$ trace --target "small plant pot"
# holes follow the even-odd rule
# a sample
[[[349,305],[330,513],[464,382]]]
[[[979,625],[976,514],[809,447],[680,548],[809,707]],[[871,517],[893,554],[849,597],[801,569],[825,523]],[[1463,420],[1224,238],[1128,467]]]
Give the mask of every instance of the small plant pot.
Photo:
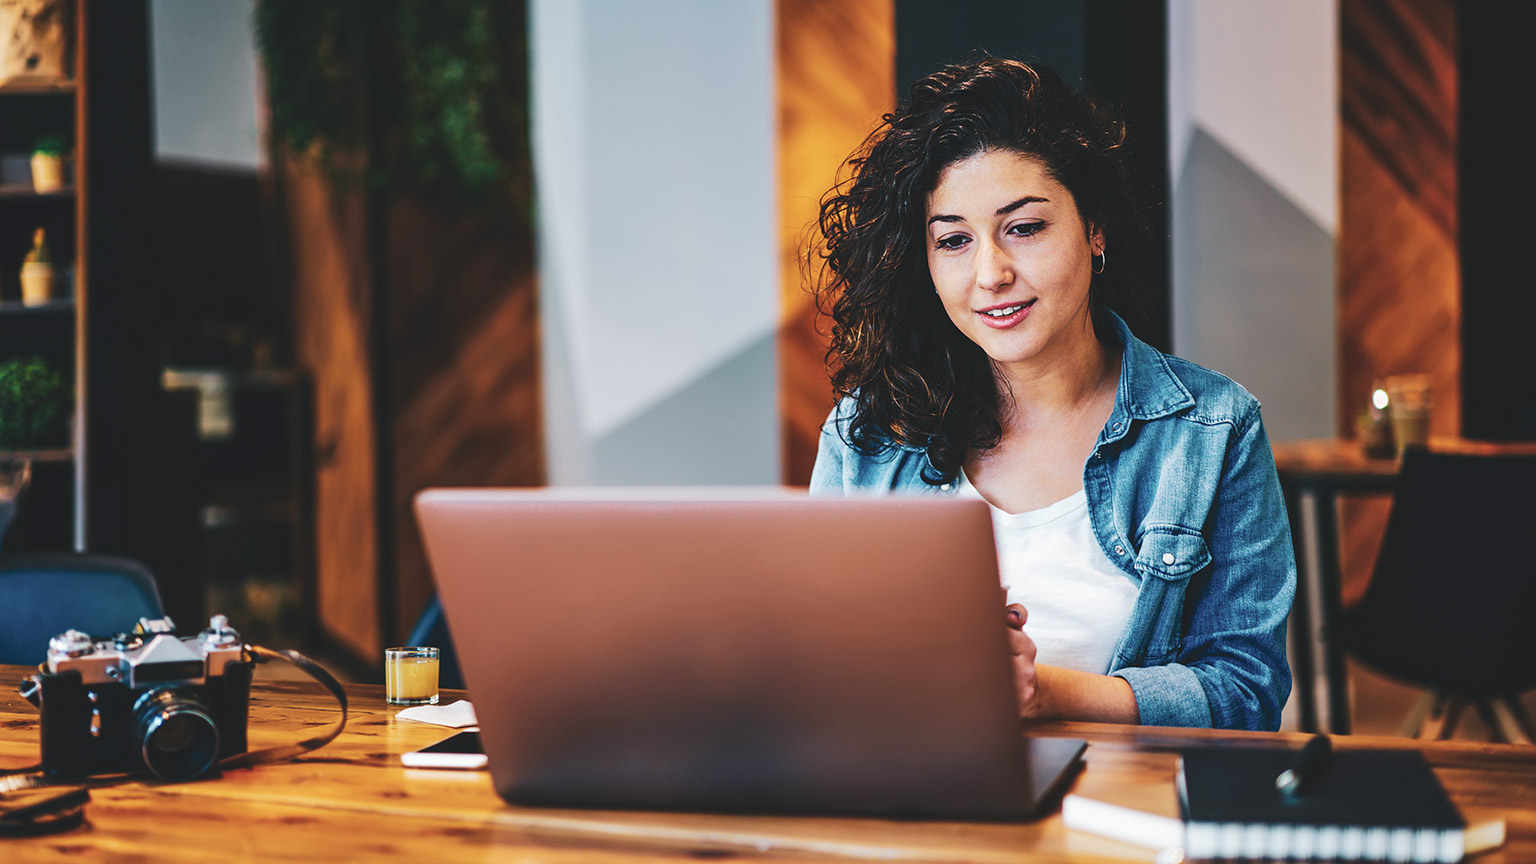
[[[52,299],[55,276],[52,265],[48,263],[24,263],[20,273],[22,301],[25,306],[39,306],[47,303]]]
[[[43,193],[56,191],[64,187],[64,160],[62,156],[45,153],[34,153],[31,158],[31,163],[33,187],[36,192]]]

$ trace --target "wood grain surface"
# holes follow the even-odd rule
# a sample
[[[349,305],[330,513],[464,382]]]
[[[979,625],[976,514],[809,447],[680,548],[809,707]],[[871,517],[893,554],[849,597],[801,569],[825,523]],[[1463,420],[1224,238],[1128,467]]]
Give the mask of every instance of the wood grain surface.
[[[356,189],[333,189],[319,172],[284,154],[276,160],[291,267],[296,361],[313,379],[313,414],[314,586],[306,589],[317,625],[359,656],[374,656],[385,637],[380,628],[378,535],[375,517],[377,441],[374,426],[375,407],[369,367],[373,346],[370,322],[374,309],[365,244],[365,197]]]
[[[217,779],[177,784],[137,782],[93,790],[85,825],[57,835],[0,839],[0,861],[330,861],[603,862],[872,859],[913,862],[1152,861],[1153,852],[1066,829],[1056,814],[1025,824],[935,822],[840,818],[562,810],[512,807],[496,797],[486,772],[419,770],[401,767],[398,755],[452,734],[447,729],[395,719],[378,686],[352,685],[352,716],[341,738],[297,761],[226,773]],[[1463,742],[1428,743],[1359,737],[1335,739],[1339,748],[1420,747],[1468,818],[1502,817],[1508,821],[1512,841],[1478,862],[1536,861],[1536,748]],[[1253,746],[1300,742],[1294,735],[1128,727],[1076,722],[1033,725],[1033,734],[1088,738],[1087,768],[1073,781],[1073,792],[1108,798],[1141,788],[1153,796],[1171,787],[1178,748],[1205,743]],[[259,669],[251,707],[251,742],[254,748],[290,742],[334,721],[337,706],[318,686],[294,681],[264,682]],[[30,669],[0,665],[0,771],[22,768],[38,761],[38,715],[16,695],[15,685]],[[449,701],[464,694],[444,692]]]

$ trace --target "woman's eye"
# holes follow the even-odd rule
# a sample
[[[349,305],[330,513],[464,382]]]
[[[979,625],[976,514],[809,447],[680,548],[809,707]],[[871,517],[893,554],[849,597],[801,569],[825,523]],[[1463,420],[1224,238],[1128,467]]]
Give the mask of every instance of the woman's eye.
[[[968,242],[968,237],[959,234],[942,237],[935,241],[935,248],[943,250],[952,250],[959,249]]]
[[[1026,223],[1020,223],[1012,226],[1008,229],[1008,233],[1014,236],[1021,236],[1025,237],[1032,236],[1043,230],[1045,226],[1045,222],[1030,222]]]

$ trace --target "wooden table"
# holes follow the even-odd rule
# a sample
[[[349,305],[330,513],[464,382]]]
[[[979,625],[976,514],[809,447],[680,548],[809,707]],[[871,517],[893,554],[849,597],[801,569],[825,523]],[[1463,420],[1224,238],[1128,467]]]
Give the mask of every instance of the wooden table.
[[[1291,625],[1298,634],[1293,653],[1297,686],[1293,694],[1298,702],[1301,729],[1346,734],[1351,731],[1344,653],[1334,630],[1339,619],[1342,585],[1337,506],[1342,495],[1394,492],[1400,467],[1399,459],[1366,457],[1359,442],[1345,439],[1315,439],[1274,443],[1273,450],[1293,533],[1299,579]],[[1494,443],[1451,437],[1433,437],[1428,445],[1432,451],[1486,455],[1536,455],[1536,442]],[[1320,718],[1315,696],[1318,682],[1325,685],[1324,715]]]
[[[341,738],[297,761],[229,772],[218,779],[182,784],[130,784],[93,790],[86,825],[52,836],[0,839],[0,862],[142,860],[159,862],[388,861],[525,862],[678,862],[717,858],[775,861],[873,859],[918,862],[1152,861],[1152,851],[1068,830],[1056,814],[1029,824],[915,822],[823,817],[773,817],[533,809],[509,806],[495,796],[487,773],[404,769],[398,755],[448,735],[448,730],[395,719],[378,686],[348,686],[354,714]],[[1503,849],[1478,857],[1479,862],[1536,861],[1536,748],[1461,742],[1415,743],[1403,739],[1338,738],[1339,748],[1420,747],[1469,819],[1506,818],[1512,839]],[[1088,738],[1087,769],[1074,779],[1074,790],[1087,795],[1134,792],[1171,797],[1177,747],[1220,741],[1238,746],[1300,740],[1299,736],[1068,723],[1034,725],[1035,734]],[[259,668],[251,705],[251,740],[255,748],[286,743],[335,721],[332,697],[310,682],[262,682]],[[0,770],[19,768],[38,761],[38,715],[14,690],[28,668],[0,665]]]

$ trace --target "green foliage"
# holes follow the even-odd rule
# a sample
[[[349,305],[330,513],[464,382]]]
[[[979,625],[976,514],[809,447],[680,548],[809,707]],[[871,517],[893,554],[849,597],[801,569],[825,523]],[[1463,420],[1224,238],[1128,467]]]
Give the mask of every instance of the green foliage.
[[[372,13],[370,0],[258,0],[255,13],[257,35],[266,74],[274,137],[297,154],[314,160],[329,173],[338,175],[341,157],[363,149],[367,134],[363,110],[367,92],[366,83]]]
[[[67,155],[69,148],[69,143],[66,136],[55,133],[40,135],[33,150],[34,154],[50,155],[60,157]]]
[[[256,11],[258,36],[266,70],[274,136],[295,153],[313,160],[334,179],[360,179],[351,159],[366,157],[369,179],[377,185],[398,184],[471,197],[527,196],[527,89],[525,4],[506,0],[259,0]]]
[[[42,357],[12,357],[0,363],[0,449],[22,449],[67,445],[67,421],[71,396],[62,374]]]

